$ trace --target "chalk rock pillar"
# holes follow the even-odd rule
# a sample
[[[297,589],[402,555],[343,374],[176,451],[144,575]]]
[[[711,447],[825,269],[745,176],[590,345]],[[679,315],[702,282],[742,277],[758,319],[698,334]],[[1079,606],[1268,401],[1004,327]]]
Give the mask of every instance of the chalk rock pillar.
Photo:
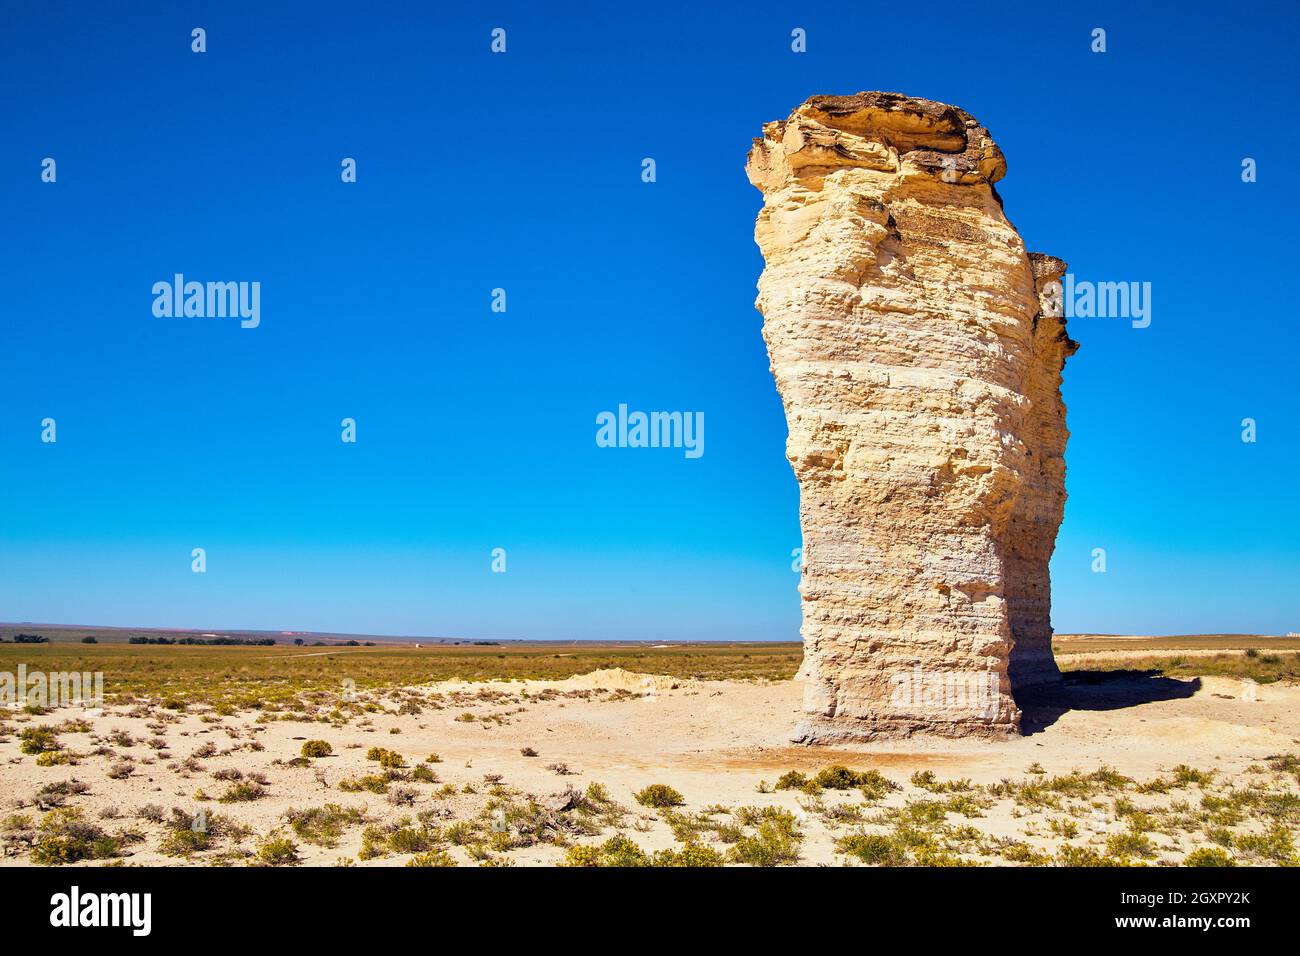
[[[1048,566],[1064,505],[1065,412],[1059,389],[1064,359],[1076,349],[1053,302],[1065,264],[1056,258],[1027,253],[993,186],[1006,172],[1005,158],[984,127],[959,108],[896,94],[869,92],[850,96],[812,96],[786,120],[767,123],[748,156],[747,175],[764,195],[754,234],[765,260],[756,303],[789,430],[787,453],[799,485],[804,566],[800,587],[803,609],[805,717],[792,736],[804,742],[831,742],[930,733],[948,736],[998,736],[1020,732],[1015,690],[1060,680],[1052,655]]]

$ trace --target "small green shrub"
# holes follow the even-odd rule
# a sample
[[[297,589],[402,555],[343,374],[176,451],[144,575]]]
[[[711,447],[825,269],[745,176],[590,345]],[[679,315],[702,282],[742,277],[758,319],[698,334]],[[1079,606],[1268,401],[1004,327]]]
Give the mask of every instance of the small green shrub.
[[[1049,866],[1052,862],[1052,857],[1044,853],[1040,853],[1027,843],[1018,841],[1013,841],[1002,848],[1001,855],[1006,861],[1027,866]]]
[[[900,786],[882,775],[879,771],[872,769],[860,773],[857,777],[859,781],[857,785],[865,798],[870,801],[878,801],[890,792],[900,790]]]
[[[1203,787],[1211,783],[1216,771],[1201,771],[1184,764],[1180,764],[1173,769],[1176,785],[1184,787],[1194,784]]]
[[[740,807],[735,812],[735,817],[746,827],[757,827],[756,832],[738,839],[728,852],[728,857],[731,861],[756,866],[775,866],[797,862],[799,846],[802,838],[796,819],[791,812],[777,807]]]
[[[247,802],[257,800],[266,794],[266,788],[256,782],[248,781],[242,781],[231,786],[217,800],[222,803]]]
[[[57,808],[46,814],[40,825],[40,836],[33,846],[31,855],[32,863],[46,866],[72,863],[93,859],[104,859],[114,856],[122,846],[121,838],[109,835],[98,827],[82,819],[80,811],[75,808]]]
[[[1232,867],[1236,865],[1234,858],[1228,853],[1222,849],[1218,848],[1203,847],[1193,851],[1183,860],[1183,865],[1189,867]]]
[[[63,750],[51,750],[40,753],[36,756],[35,765],[42,767],[61,765],[75,765],[79,763],[79,757],[84,756],[71,751]]]
[[[906,852],[888,836],[879,834],[853,834],[844,837],[837,841],[836,846],[838,851],[852,856],[869,865],[894,866],[903,865],[907,859]]]
[[[445,834],[447,841],[454,845],[463,846],[474,841],[477,835],[477,829],[472,822],[465,821],[457,821],[448,827]]]
[[[1106,845],[1108,854],[1123,858],[1127,857],[1150,858],[1156,856],[1156,849],[1151,840],[1144,835],[1137,833],[1124,833],[1110,836],[1107,840]]]
[[[274,831],[262,839],[259,843],[253,858],[256,865],[276,867],[280,866],[297,865],[300,861],[296,844],[289,838]]]
[[[19,734],[20,744],[20,751],[24,754],[34,755],[43,753],[56,751],[60,749],[55,728],[48,726],[37,726],[22,729]]]
[[[1291,864],[1295,862],[1295,849],[1293,837],[1284,825],[1277,824],[1264,834],[1248,834],[1236,837],[1233,842],[1237,849],[1248,855],[1262,858],[1278,863]]]
[[[327,741],[314,739],[304,742],[301,749],[301,756],[305,758],[317,758],[330,756],[334,753],[331,746]]]
[[[769,867],[798,862],[798,852],[799,842],[796,833],[772,821],[763,822],[754,835],[743,837],[730,849],[728,856],[733,861],[761,867]]]
[[[359,778],[355,777],[345,778],[338,783],[339,789],[345,792],[355,792],[366,791],[378,794],[386,794],[390,783],[386,777],[375,775],[366,775]]]
[[[815,778],[815,782],[824,789],[841,790],[853,789],[860,785],[861,774],[842,765],[833,765],[820,770]]]
[[[792,770],[781,775],[775,785],[775,790],[801,790],[808,784],[808,778],[801,772]]]
[[[406,867],[455,867],[458,863],[444,850],[432,850],[414,856],[406,863]]]
[[[833,765],[820,771],[812,781],[820,788],[834,790],[860,789],[867,798],[873,800],[879,800],[889,792],[900,789],[898,785],[886,778],[878,770],[854,771],[842,765]]]
[[[411,827],[399,827],[387,833],[387,845],[392,852],[402,854],[423,852],[434,848],[440,838],[440,834],[436,829]]]
[[[685,804],[683,796],[672,787],[662,784],[651,784],[636,794],[635,798],[640,805],[658,808],[678,806]]]
[[[720,867],[724,865],[724,859],[717,850],[702,844],[688,843],[679,850],[668,849],[659,851],[654,854],[651,865],[657,867],[697,868],[702,867]]]
[[[373,747],[367,753],[367,759],[378,762],[383,769],[399,769],[405,767],[405,761],[401,754],[385,748]]]
[[[188,828],[170,830],[159,843],[159,851],[165,855],[173,857],[188,857],[195,853],[210,849],[212,845],[212,838],[209,832]]]
[[[1123,866],[1127,865],[1123,860],[1108,856],[1104,856],[1091,848],[1066,845],[1058,849],[1057,858],[1061,866],[1082,868]]]
[[[1265,758],[1268,763],[1269,769],[1281,773],[1300,773],[1300,756],[1288,753],[1270,755]]]
[[[329,802],[322,807],[301,810],[291,809],[285,814],[296,836],[309,843],[330,848],[334,847],[346,827],[364,822],[365,814],[360,809],[343,807]]]
[[[650,865],[650,859],[635,843],[625,836],[618,835],[597,846],[576,845],[568,849],[563,865],[571,867],[644,867]]]

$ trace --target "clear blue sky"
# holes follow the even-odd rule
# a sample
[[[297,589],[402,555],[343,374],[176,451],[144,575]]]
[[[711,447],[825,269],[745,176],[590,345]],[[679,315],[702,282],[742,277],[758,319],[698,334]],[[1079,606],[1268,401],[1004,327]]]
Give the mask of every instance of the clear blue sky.
[[[1154,321],[1143,331],[1117,320],[1075,319],[1070,332],[1083,346],[1067,368],[1069,503],[1052,570],[1056,629],[1154,633],[1300,630],[1295,223],[1300,220],[1295,63],[1300,31],[1296,4],[1093,4],[698,4],[511,6],[142,3],[111,5],[11,4],[0,18],[0,258],[5,286],[0,331],[0,620],[455,635],[481,638],[796,639],[800,615],[790,551],[799,545],[796,485],[784,456],[785,426],[752,303],[762,263],[751,234],[760,199],[741,168],[751,137],[810,95],[882,88],[959,104],[986,124],[1007,154],[1006,209],[1031,249],[1062,256],[1080,278],[1151,281]],[[261,281],[261,328],[243,331],[231,320],[153,318],[151,285],[179,271],[194,279]],[[596,448],[595,414],[618,406],[704,411],[707,453]],[[489,53],[491,28],[507,29],[507,54]],[[340,183],[341,158],[357,158],[358,183]],[[358,444],[340,442],[340,419],[358,420]],[[208,573],[190,573],[191,548],[207,549]],[[1092,28],[1107,29],[1108,53],[1089,52]],[[789,51],[792,28],[807,29],[808,53]],[[492,548],[507,548],[507,574],[490,572]],[[58,444],[40,443],[44,417],[57,419]],[[508,313],[489,311],[494,287],[507,289]],[[1245,156],[1258,160],[1258,183],[1240,182]],[[57,183],[40,182],[42,158],[57,159]],[[1242,418],[1258,420],[1258,442],[1240,441]],[[207,53],[190,52],[194,26],[207,29]],[[658,182],[641,182],[642,158],[656,159]],[[1107,573],[1090,572],[1095,547],[1107,549]]]

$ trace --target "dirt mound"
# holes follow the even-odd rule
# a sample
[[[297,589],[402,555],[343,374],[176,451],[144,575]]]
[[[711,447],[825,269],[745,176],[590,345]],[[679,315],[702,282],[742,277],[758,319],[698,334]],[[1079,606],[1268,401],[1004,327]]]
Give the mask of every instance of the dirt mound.
[[[540,681],[535,683],[562,690],[604,689],[614,691],[626,691],[646,695],[679,688],[688,682],[671,676],[640,673],[620,668],[597,669],[599,670],[557,681]]]

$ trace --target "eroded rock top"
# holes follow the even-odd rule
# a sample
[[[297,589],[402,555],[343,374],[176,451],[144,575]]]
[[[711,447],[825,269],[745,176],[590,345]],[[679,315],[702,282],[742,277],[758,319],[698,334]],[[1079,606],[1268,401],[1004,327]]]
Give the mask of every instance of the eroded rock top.
[[[944,177],[946,182],[994,184],[1006,174],[1005,158],[985,127],[966,111],[951,105],[890,92],[868,91],[847,96],[819,95],[810,97],[786,119],[765,124],[762,138],[755,138],[747,166],[750,181],[764,191],[791,176],[819,175],[839,167],[852,166],[903,173],[910,169]]]

